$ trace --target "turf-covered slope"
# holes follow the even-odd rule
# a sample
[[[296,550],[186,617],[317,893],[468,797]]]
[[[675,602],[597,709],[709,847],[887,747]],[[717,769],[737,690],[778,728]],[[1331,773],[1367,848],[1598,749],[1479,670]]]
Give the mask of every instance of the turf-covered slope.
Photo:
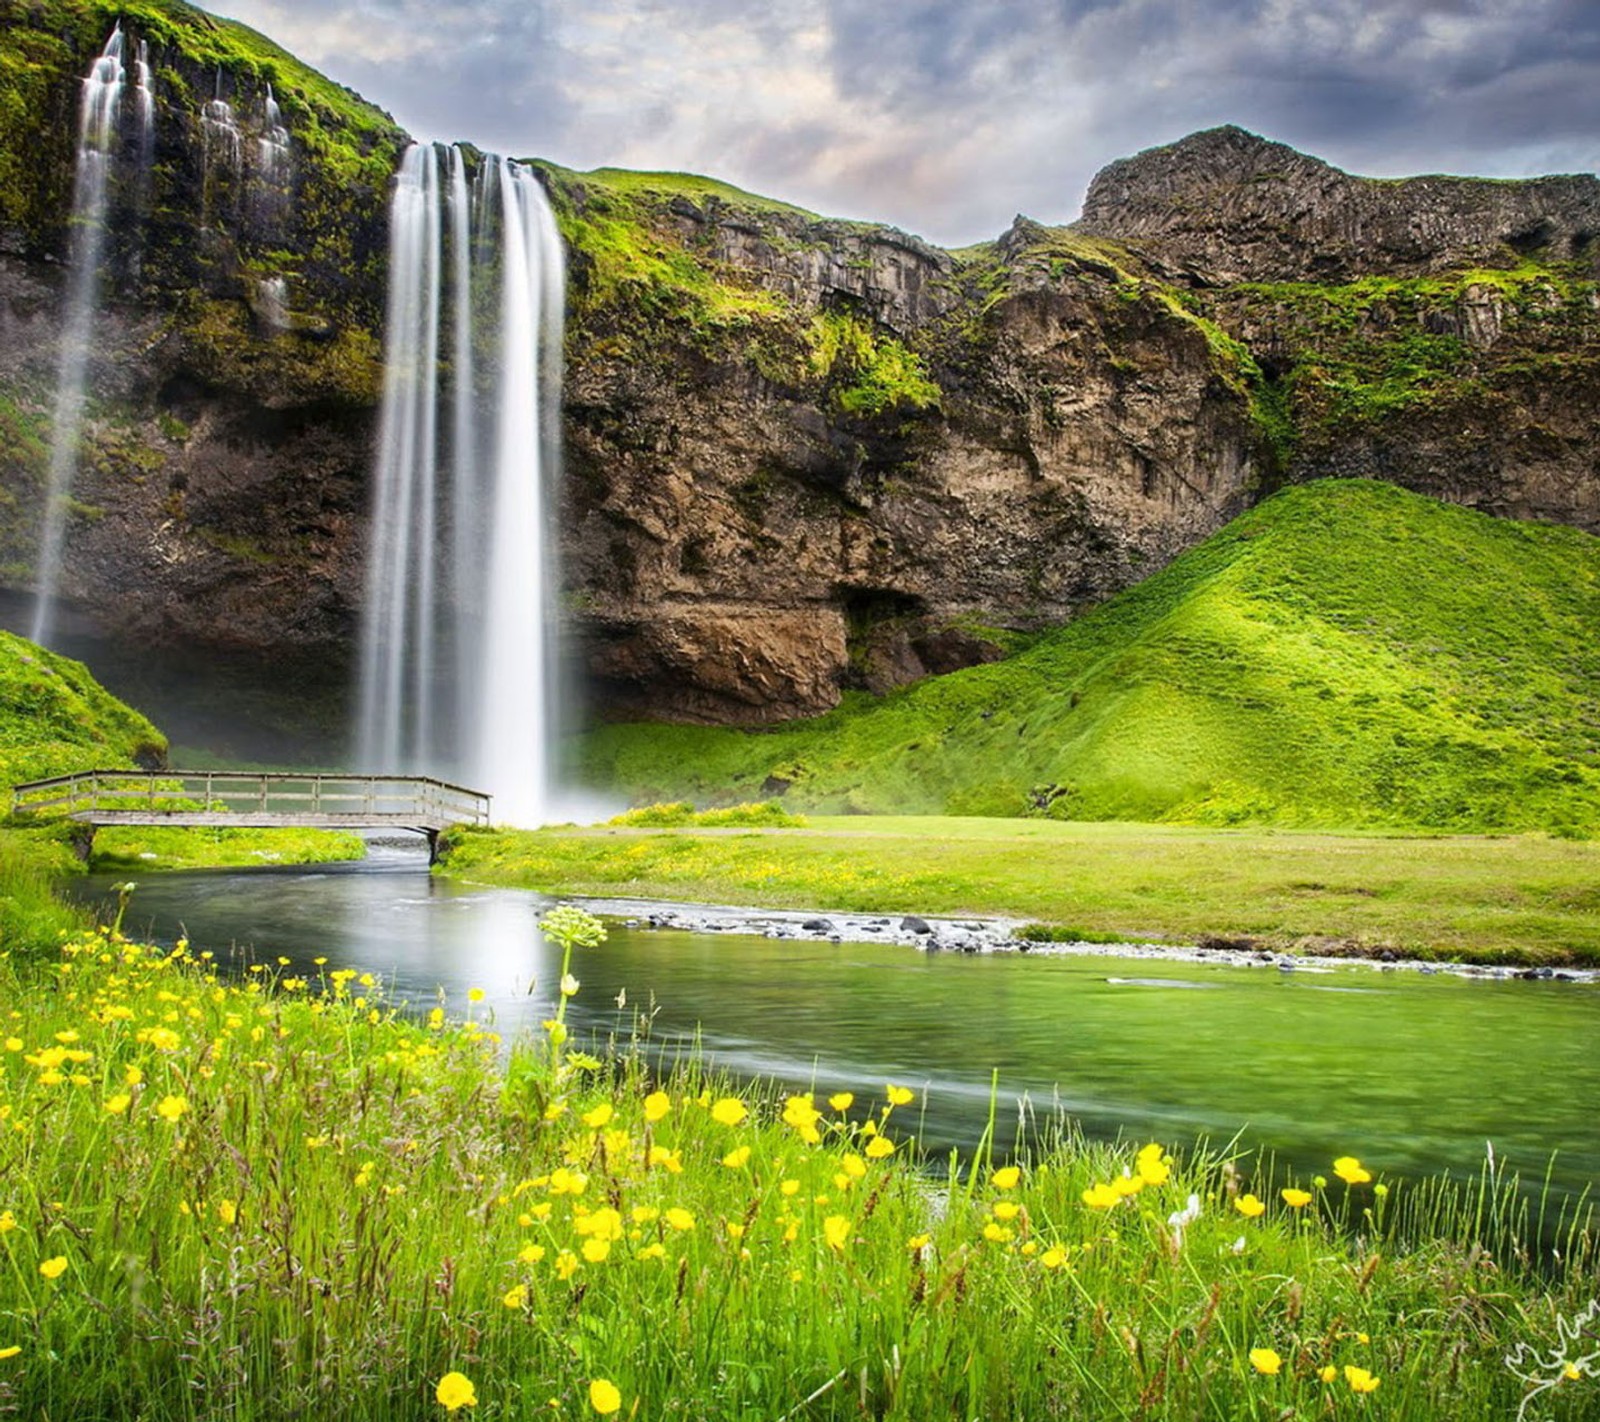
[[[103,690],[82,664],[47,651],[19,637],[0,631],[0,790],[23,781],[95,767],[158,766],[164,763],[167,740],[148,720]]]
[[[640,799],[686,796],[707,801],[781,792],[791,808],[1016,815],[1043,812],[1059,818],[1600,833],[1600,539],[1571,529],[1497,520],[1372,482],[1326,481],[1278,494],[1152,578],[1006,662],[935,678],[878,701],[855,697],[834,714],[760,733],[639,725],[602,728],[584,746],[591,777]]]

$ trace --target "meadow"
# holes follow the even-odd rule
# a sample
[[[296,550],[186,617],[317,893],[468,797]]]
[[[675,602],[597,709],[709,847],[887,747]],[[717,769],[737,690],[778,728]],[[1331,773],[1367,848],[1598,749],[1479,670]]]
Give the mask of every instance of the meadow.
[[[288,977],[272,962],[230,977],[206,953],[141,947],[108,925],[0,958],[0,1410],[51,1419],[481,1416],[762,1418],[1511,1416],[1531,1396],[1553,1417],[1591,1416],[1600,1378],[1567,1331],[1593,1295],[1596,1242],[1588,1221],[1530,1212],[1530,1198],[1489,1168],[1475,1185],[1393,1184],[1355,1141],[1314,1178],[1290,1181],[1256,1158],[1177,1156],[1160,1140],[1089,1146],[1064,1126],[1032,1155],[928,1160],[917,1153],[917,1093],[902,1083],[867,1082],[828,1097],[733,1089],[688,1061],[655,1075],[635,1042],[604,1058],[575,1050],[562,1021],[588,954],[605,952],[603,928],[580,910],[555,910],[544,931],[566,950],[558,1009],[537,1039],[503,1043],[472,994],[412,1021],[395,1014],[376,980],[319,962],[315,979]]]
[[[646,807],[605,826],[524,831],[454,831],[446,838],[443,871],[463,879],[527,887],[553,894],[656,898],[826,910],[1002,917],[1041,924],[1041,936],[1188,943],[1209,939],[1250,940],[1265,947],[1337,954],[1393,952],[1424,959],[1600,966],[1600,845],[1543,836],[1423,836],[945,817],[812,817],[789,827],[744,826],[678,822]]]

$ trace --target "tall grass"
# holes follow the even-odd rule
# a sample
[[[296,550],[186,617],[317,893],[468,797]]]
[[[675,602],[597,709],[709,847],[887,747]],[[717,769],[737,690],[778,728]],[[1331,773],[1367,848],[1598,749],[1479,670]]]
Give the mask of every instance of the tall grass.
[[[870,1082],[848,1097],[739,1095],[689,1061],[663,1081],[633,1052],[608,1063],[570,1050],[558,1021],[509,1053],[475,1002],[410,1023],[385,1006],[377,981],[322,965],[319,979],[279,978],[269,964],[229,982],[205,954],[143,948],[107,929],[73,934],[52,961],[0,955],[0,1411],[47,1418],[433,1418],[473,1397],[477,1416],[754,1418],[1512,1416],[1528,1387],[1502,1361],[1519,1344],[1547,1351],[1594,1290],[1592,1235],[1569,1227],[1559,1261],[1487,1249],[1484,1214],[1511,1198],[1498,1180],[1479,1198],[1397,1186],[1350,1160],[1293,1196],[1225,1153],[1175,1161],[1159,1141],[1123,1149],[1090,1145],[1068,1132],[1021,1160],[919,1161],[911,1091]],[[1545,1395],[1570,1417],[1595,1404],[1599,1382],[1581,1370]]]

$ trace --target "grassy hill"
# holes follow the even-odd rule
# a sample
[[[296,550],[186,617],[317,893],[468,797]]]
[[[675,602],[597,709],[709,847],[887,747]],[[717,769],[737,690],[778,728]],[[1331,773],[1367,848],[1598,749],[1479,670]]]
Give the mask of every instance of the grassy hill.
[[[146,718],[119,701],[97,683],[83,664],[50,652],[18,636],[0,630],[0,788],[24,781],[98,766],[115,768],[162,764],[166,756],[167,740]]]
[[[581,749],[588,778],[640,800],[678,798],[715,802],[781,792],[788,808],[875,813],[1045,814],[1055,818],[1153,820],[1177,823],[1548,831],[1586,837],[1600,830],[1600,539],[1571,529],[1498,520],[1372,482],[1323,481],[1274,496],[1152,578],[1007,661],[926,681],[880,700],[855,696],[827,716],[762,732],[679,726],[616,725],[593,732]]]

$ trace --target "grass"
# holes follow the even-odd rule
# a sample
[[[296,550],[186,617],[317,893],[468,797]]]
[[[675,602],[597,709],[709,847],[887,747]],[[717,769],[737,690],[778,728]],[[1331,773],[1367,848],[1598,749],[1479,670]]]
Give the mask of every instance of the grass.
[[[212,828],[109,827],[97,831],[89,867],[94,870],[135,869],[142,871],[212,867],[252,866],[266,863],[305,864],[355,860],[365,856],[365,843],[359,835],[337,831],[292,829],[276,830]]]
[[[1274,496],[1156,575],[1006,661],[931,679],[880,699],[857,694],[821,718],[755,732],[693,726],[623,725],[598,728],[582,744],[582,766],[593,783],[644,800],[749,800],[781,781],[787,807],[818,812],[1008,815],[1220,825],[1600,834],[1600,594],[1600,538],[1571,529],[1498,520],[1369,481],[1322,481]]]
[[[203,955],[145,949],[107,930],[75,933],[50,960],[0,954],[0,1113],[0,1408],[49,1418],[434,1418],[472,1402],[475,1416],[881,1419],[1052,1417],[1510,1416],[1530,1389],[1506,1356],[1569,1418],[1594,1405],[1596,1378],[1547,1355],[1592,1294],[1593,1241],[1576,1218],[1544,1220],[1551,1255],[1512,1182],[1487,1175],[1474,1187],[1394,1184],[1352,1159],[1292,1185],[1255,1158],[1088,1145],[1067,1130],[1008,1164],[977,1154],[948,1164],[918,1160],[914,1092],[872,1082],[828,1100],[736,1091],[688,1063],[657,1077],[636,1053],[606,1065],[543,1039],[504,1046],[486,1021],[400,1017],[372,980],[324,968],[318,980],[223,974]]]
[[[1068,926],[1086,938],[1152,939],[1189,944],[1208,937],[1249,937],[1269,947],[1371,953],[1386,948],[1425,959],[1600,965],[1600,845],[1541,837],[1414,837],[961,818],[811,817],[807,828],[780,831],[616,828],[454,832],[445,838],[444,872],[466,879],[534,888],[546,893],[677,899],[843,911],[999,916]]]

